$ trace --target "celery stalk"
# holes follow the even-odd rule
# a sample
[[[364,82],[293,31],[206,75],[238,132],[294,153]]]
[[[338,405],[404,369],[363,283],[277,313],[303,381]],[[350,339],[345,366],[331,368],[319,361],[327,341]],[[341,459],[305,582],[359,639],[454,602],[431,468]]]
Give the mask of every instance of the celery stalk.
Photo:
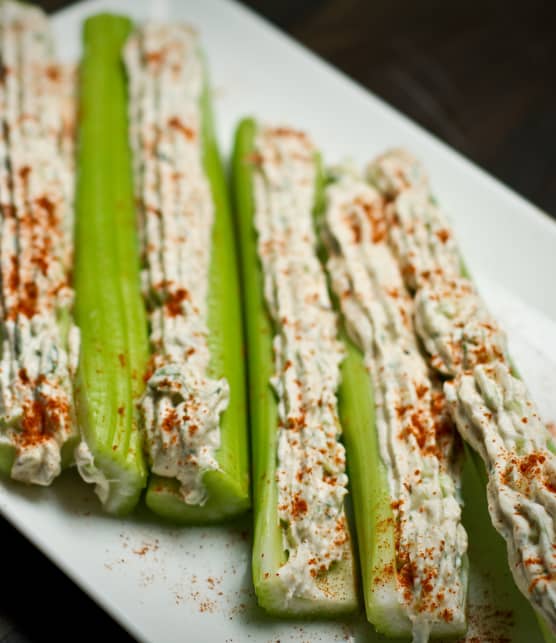
[[[348,467],[354,510],[362,577],[365,608],[368,620],[373,623],[378,631],[389,636],[405,636],[412,629],[404,606],[400,603],[396,577],[396,562],[394,520],[386,471],[380,455],[375,425],[375,411],[372,393],[372,384],[364,363],[362,354],[344,334],[347,356],[342,365],[342,382],[339,395],[341,420],[348,457]]]
[[[94,467],[106,486],[102,500],[106,511],[123,515],[134,507],[146,482],[146,471],[138,429],[134,399],[141,393],[148,354],[146,323],[139,283],[139,260],[135,227],[131,166],[127,135],[126,84],[120,53],[131,27],[130,21],[124,17],[102,14],[88,19],[84,26],[84,53],[81,67],[78,172],[76,208],[76,263],[75,268],[76,316],[81,332],[81,352],[76,391],[82,436],[94,459]]]
[[[174,522],[185,524],[218,522],[246,511],[250,505],[249,480],[248,469],[249,465],[245,389],[243,362],[243,344],[239,281],[234,234],[225,177],[215,137],[208,81],[205,86],[201,99],[203,162],[206,175],[210,183],[215,210],[208,302],[208,323],[211,360],[209,376],[217,379],[225,376],[230,386],[229,406],[221,416],[221,445],[215,456],[220,469],[204,473],[203,482],[208,492],[208,501],[202,506],[186,505],[181,498],[177,481],[153,475],[147,490],[146,501],[150,509]]]
[[[464,488],[465,503],[464,522],[469,531],[471,570],[471,594],[483,591],[475,609],[486,606],[493,615],[506,614],[506,621],[497,630],[497,635],[521,641],[541,632],[547,642],[555,640],[542,613],[546,606],[541,600],[536,601],[530,596],[537,582],[519,582],[519,588],[524,596],[518,594],[518,581],[525,580],[518,568],[535,559],[530,546],[540,542],[535,534],[527,544],[519,534],[519,519],[515,518],[515,524],[507,530],[501,527],[492,503],[497,503],[490,491],[497,488],[496,479],[502,470],[509,481],[513,473],[505,468],[507,462],[491,460],[491,447],[496,441],[489,434],[488,424],[481,425],[475,440],[470,440],[466,447],[468,455]],[[451,273],[445,273],[441,252],[432,249],[436,238],[448,239],[452,234],[449,223],[436,214],[428,212],[425,217],[415,209],[413,224],[394,219],[390,239],[404,268],[403,273],[408,288],[419,293],[421,286],[426,290],[433,282],[437,267],[445,282],[440,288],[438,281],[435,286],[440,294],[446,285],[452,288]],[[414,196],[418,199],[426,193],[419,190],[425,186],[430,202],[436,203],[427,184],[427,179],[422,167],[405,152],[397,150],[385,155],[369,167],[368,178],[388,199],[402,199],[404,194]],[[429,352],[430,365],[451,377],[465,376],[476,368],[487,368],[486,363],[495,371],[502,364],[507,365],[513,377],[520,379],[508,355],[494,321],[484,323],[484,328],[492,332],[494,349],[490,355],[488,346],[491,336],[477,343],[485,352],[466,363],[466,341],[473,331],[467,320],[459,325],[454,320],[449,330],[463,345],[464,359],[454,359],[452,364],[435,354],[436,346],[423,337],[424,348]],[[472,285],[472,279],[464,261],[453,262],[459,250],[453,245],[444,258],[448,257],[447,270],[458,273]],[[525,608],[525,599],[530,599],[535,610],[538,623],[537,628],[531,611]],[[396,201],[397,215],[408,213],[408,204]],[[504,509],[509,506],[508,494],[500,491],[500,504]],[[486,316],[479,306],[473,321],[479,322]],[[499,431],[502,436],[508,435],[508,429],[500,420]],[[480,411],[469,407],[467,413],[476,420]],[[516,562],[515,549],[520,550],[524,560]],[[518,516],[522,506],[521,502],[514,504],[514,510]],[[527,496],[528,482],[519,489]],[[468,440],[469,434],[462,429],[463,438]],[[488,526],[489,522],[496,524],[496,531]],[[545,574],[537,579],[552,580]],[[418,217],[422,217],[419,222],[420,230],[415,223]],[[483,393],[484,398],[488,400],[491,393]],[[484,449],[473,451],[481,443]],[[458,422],[459,428],[465,429],[465,424]],[[485,486],[489,492],[486,499],[484,493]],[[408,238],[416,245],[412,249]],[[398,237],[397,222],[401,231]]]
[[[507,546],[505,540],[492,525],[488,530],[483,529],[485,524],[491,524],[485,492],[488,482],[488,476],[486,466],[479,453],[466,444],[467,459],[473,466],[468,468],[464,487],[466,512],[464,511],[465,522],[470,538],[470,550],[472,557],[471,579],[488,570],[497,584],[506,588],[505,601],[500,603],[500,609],[512,610],[514,622],[512,632],[515,639],[540,633],[546,643],[556,643],[556,635],[552,633],[544,618],[534,608],[531,612],[531,605],[523,594],[517,588],[508,565]],[[461,276],[474,281],[466,263],[462,257],[461,262]],[[510,355],[509,360],[511,372],[514,377],[521,379],[521,376]],[[472,539],[474,530],[481,534],[476,546]],[[477,526],[477,517],[480,511],[482,518]],[[533,619],[534,614],[536,623]]]
[[[484,490],[488,480],[483,462],[479,455],[465,444],[466,460],[463,476],[463,491],[464,501],[463,520],[469,536],[470,582],[470,613],[473,618],[473,609],[481,609],[493,615],[495,624],[497,615],[510,615],[510,619],[502,619],[502,624],[506,626],[508,632],[499,632],[500,635],[516,641],[526,640],[539,641],[541,631],[546,643],[554,643],[555,639],[542,619],[530,606],[515,584],[508,564],[506,544],[503,538],[491,525],[486,496]],[[471,618],[476,622],[481,619]]]
[[[0,472],[24,483],[49,486],[64,466],[71,464],[72,452],[79,438],[73,400],[74,348],[78,341],[72,318],[72,291],[68,276],[73,250],[71,230],[73,219],[73,137],[71,133],[74,87],[73,74],[56,60],[53,40],[47,18],[39,8],[19,2],[0,2],[0,65],[6,72],[0,90],[0,263],[2,345],[0,352]]]
[[[239,125],[236,133],[232,167],[236,218],[241,254],[245,322],[248,350],[248,382],[252,452],[255,529],[252,562],[253,581],[259,604],[269,613],[279,616],[335,616],[341,613],[353,611],[358,604],[353,589],[354,575],[353,560],[343,561],[330,568],[322,580],[322,589],[328,590],[328,596],[319,599],[292,598],[286,607],[283,587],[276,579],[276,572],[286,561],[277,509],[278,491],[276,483],[277,426],[278,422],[277,402],[269,384],[274,371],[272,342],[273,331],[263,296],[263,277],[258,259],[256,233],[253,224],[254,205],[251,163],[249,159],[253,151],[257,124],[251,119],[245,119]]]

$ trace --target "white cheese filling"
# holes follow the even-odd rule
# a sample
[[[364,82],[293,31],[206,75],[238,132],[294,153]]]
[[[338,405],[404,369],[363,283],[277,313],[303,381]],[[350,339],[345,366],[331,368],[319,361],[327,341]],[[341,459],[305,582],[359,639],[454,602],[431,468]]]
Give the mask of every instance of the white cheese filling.
[[[407,285],[415,291],[416,325],[433,367],[454,378],[444,385],[452,416],[461,434],[481,456],[487,468],[489,509],[493,524],[506,540],[511,571],[519,588],[556,631],[556,446],[547,428],[541,421],[524,384],[512,374],[504,335],[470,280],[461,276],[462,268],[461,258],[446,216],[433,202],[425,172],[406,152],[394,150],[380,157],[369,167],[368,176],[390,201],[389,212],[391,224],[390,241],[400,262]]]
[[[364,354],[365,364],[372,378],[379,448],[386,470],[396,525],[396,565],[400,602],[407,605],[408,615],[414,626],[414,641],[426,641],[435,623],[461,625],[465,620],[465,586],[463,559],[467,546],[467,535],[462,525],[459,492],[459,466],[455,430],[447,420],[443,396],[437,382],[431,381],[426,363],[417,348],[412,321],[413,303],[404,286],[398,265],[387,244],[384,205],[378,193],[361,179],[340,171],[338,179],[327,187],[324,239],[329,251],[328,270],[345,319],[348,332]]]
[[[495,526],[507,542],[509,562],[517,585],[549,622],[552,629],[556,630],[556,447],[553,437],[541,421],[523,382],[512,375],[506,365],[501,362],[479,365],[471,372],[463,372],[452,382],[446,383],[445,390],[460,432],[481,455],[489,471],[489,482],[487,488],[490,512]]]
[[[14,447],[15,455],[11,473],[14,479],[47,486],[60,472],[62,463],[61,448],[76,433],[72,389],[72,381],[78,332],[69,319],[74,295],[66,277],[72,261],[73,141],[73,72],[57,64],[53,55],[53,44],[46,16],[39,10],[28,5],[7,1],[0,4],[0,62],[2,69],[0,92],[0,260],[1,283],[0,304],[2,354],[0,360],[0,443]]]
[[[455,376],[461,368],[467,369],[495,358],[504,358],[507,352],[505,335],[489,312],[471,280],[462,275],[462,260],[447,217],[434,201],[425,171],[419,163],[403,150],[393,150],[380,157],[369,166],[367,173],[389,203],[387,210],[388,214],[389,241],[400,264],[406,286],[415,293],[415,327],[431,358],[431,365],[444,375]]]
[[[336,392],[340,382],[340,363],[345,353],[337,338],[337,317],[331,306],[324,271],[317,257],[312,215],[315,200],[316,164],[314,146],[303,133],[286,128],[261,127],[256,136],[253,164],[255,208],[254,223],[258,237],[258,253],[264,277],[264,296],[276,330],[274,345],[275,374],[271,383],[278,400],[278,443],[276,480],[278,487],[278,515],[283,527],[283,546],[289,559],[278,571],[288,597],[321,597],[322,593],[317,584],[319,575],[326,572],[332,564],[345,558],[349,537],[343,502],[347,489],[344,446],[338,441],[341,430],[338,417]]]
[[[75,450],[74,454],[76,466],[81,477],[85,482],[95,485],[95,492],[103,505],[107,502],[110,492],[110,482],[100,468],[96,465],[93,454],[85,441],[81,441]]]
[[[220,416],[228,405],[229,391],[227,381],[210,378],[210,357],[207,323],[207,304],[214,212],[210,186],[203,167],[200,99],[205,81],[197,34],[187,26],[147,23],[128,40],[124,51],[130,86],[130,139],[134,157],[135,183],[140,212],[140,231],[144,267],[142,273],[144,293],[149,311],[152,373],[140,405],[149,459],[153,473],[179,479],[182,498],[187,504],[202,505],[207,501],[207,491],[203,481],[204,472],[218,469],[216,453],[220,445]]]

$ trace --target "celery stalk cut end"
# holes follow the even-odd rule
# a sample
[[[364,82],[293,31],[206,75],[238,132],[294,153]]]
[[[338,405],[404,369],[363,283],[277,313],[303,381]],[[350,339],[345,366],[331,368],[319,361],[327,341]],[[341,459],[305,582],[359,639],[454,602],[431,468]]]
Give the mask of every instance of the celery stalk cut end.
[[[295,596],[288,596],[288,585],[279,577],[279,569],[273,573],[267,571],[268,577],[259,578],[256,584],[256,592],[259,605],[270,615],[282,618],[333,618],[354,613],[359,607],[357,593],[353,591],[356,580],[356,572],[354,568],[351,547],[347,546],[345,559],[332,565],[325,575],[317,580],[317,587],[322,595],[306,598]]]
[[[204,505],[189,505],[185,503],[180,493],[179,484],[177,480],[154,475],[150,480],[145,499],[148,508],[158,515],[175,524],[188,525],[195,525],[214,524],[233,519],[248,510],[250,505],[249,498],[234,480],[221,471],[208,471],[202,478],[207,490],[208,500]]]

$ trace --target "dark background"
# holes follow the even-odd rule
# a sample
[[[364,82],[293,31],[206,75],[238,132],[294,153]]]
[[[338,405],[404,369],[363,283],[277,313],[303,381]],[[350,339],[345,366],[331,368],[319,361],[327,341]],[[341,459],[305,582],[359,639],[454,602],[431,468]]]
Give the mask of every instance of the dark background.
[[[247,4],[288,33],[554,216],[556,211],[556,2],[536,0],[517,2],[508,0],[244,0]],[[96,641],[110,638],[125,643],[132,640],[115,623],[9,525],[0,519],[4,570],[0,606],[0,643],[42,642],[46,639]],[[36,3],[51,11],[71,3],[63,0],[45,0]]]
[[[556,1],[550,0],[243,0],[246,4],[314,51],[551,214],[556,215]],[[67,0],[43,0],[39,5],[54,9],[70,4]]]
[[[556,216],[556,1],[470,0],[248,0],[243,3],[249,5],[321,56],[548,212]]]

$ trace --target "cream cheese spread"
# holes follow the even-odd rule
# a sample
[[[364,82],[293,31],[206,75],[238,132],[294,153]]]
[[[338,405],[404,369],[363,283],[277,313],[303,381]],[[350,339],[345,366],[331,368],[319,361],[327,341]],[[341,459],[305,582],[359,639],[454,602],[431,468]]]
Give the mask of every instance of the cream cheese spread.
[[[461,434],[481,456],[487,468],[489,509],[494,526],[506,540],[511,571],[519,588],[556,631],[556,447],[548,430],[540,420],[535,406],[522,381],[514,375],[507,353],[505,335],[491,316],[471,281],[462,274],[462,261],[447,218],[435,204],[424,171],[406,152],[394,150],[377,159],[369,168],[368,175],[389,202],[390,242],[398,257],[407,286],[415,291],[415,323],[433,367],[452,378],[444,386],[451,414]]]
[[[182,498],[187,504],[202,505],[208,500],[203,478],[205,472],[218,469],[216,453],[220,445],[220,416],[228,405],[229,389],[226,380],[210,377],[210,357],[207,322],[207,306],[214,212],[211,189],[203,167],[201,96],[204,88],[204,73],[196,32],[184,25],[147,23],[128,39],[124,55],[129,77],[130,97],[130,139],[134,157],[135,183],[139,207],[143,262],[143,286],[149,312],[152,372],[140,405],[146,444],[152,471],[160,475],[179,479]]]
[[[368,176],[380,190],[387,201],[389,240],[400,264],[405,283],[415,294],[415,327],[431,358],[431,364],[444,375],[454,376],[463,368],[471,368],[478,363],[483,363],[493,358],[504,358],[507,352],[505,335],[489,312],[471,280],[462,275],[462,260],[447,217],[434,201],[425,171],[419,163],[403,150],[393,150],[378,158],[368,169]]]
[[[8,1],[0,4],[0,61],[2,72],[0,84],[0,245],[2,353],[0,361],[0,444],[14,449],[15,457],[11,472],[14,479],[47,486],[61,471],[63,445],[76,434],[75,415],[72,397],[72,378],[76,363],[78,332],[69,318],[74,297],[67,278],[72,258],[72,240],[74,84],[73,71],[58,64],[53,57],[53,44],[46,17],[40,10],[29,5]]]
[[[383,200],[376,191],[353,173],[340,173],[326,189],[326,209],[323,235],[329,254],[328,267],[334,291],[340,303],[348,332],[361,351],[372,380],[376,413],[376,426],[381,457],[386,469],[396,528],[396,568],[400,603],[407,605],[408,618],[413,622],[414,641],[426,641],[435,623],[461,625],[465,622],[465,579],[464,558],[467,548],[467,535],[461,523],[461,505],[459,493],[459,450],[455,429],[448,419],[443,394],[438,382],[431,378],[425,361],[418,349],[412,324],[413,302],[404,285],[398,264],[386,241],[387,228]]]
[[[303,133],[290,129],[261,126],[257,132],[253,156],[254,196],[258,253],[264,278],[264,297],[276,331],[273,342],[275,370],[271,383],[278,401],[278,438],[276,483],[278,487],[278,516],[283,529],[283,546],[289,558],[277,572],[287,591],[287,596],[315,598],[323,594],[316,581],[334,563],[345,558],[349,536],[343,502],[347,489],[344,446],[339,442],[341,430],[338,415],[336,392],[340,382],[340,364],[344,355],[343,348],[337,338],[337,317],[332,308],[324,271],[317,256],[312,214],[314,205],[317,168],[313,144]]]
[[[519,588],[548,620],[553,630],[556,628],[556,447],[553,437],[541,421],[523,382],[511,375],[507,366],[499,361],[491,364],[479,365],[471,372],[462,372],[455,380],[445,385],[446,393],[459,429],[466,440],[479,452],[487,466],[489,474],[488,492],[489,508],[495,527],[506,538],[510,566]]]
[[[77,468],[81,477],[85,482],[95,485],[95,492],[102,504],[106,503],[109,497],[110,489],[110,482],[103,471],[96,465],[93,454],[86,442],[82,440],[75,449],[74,455]]]

